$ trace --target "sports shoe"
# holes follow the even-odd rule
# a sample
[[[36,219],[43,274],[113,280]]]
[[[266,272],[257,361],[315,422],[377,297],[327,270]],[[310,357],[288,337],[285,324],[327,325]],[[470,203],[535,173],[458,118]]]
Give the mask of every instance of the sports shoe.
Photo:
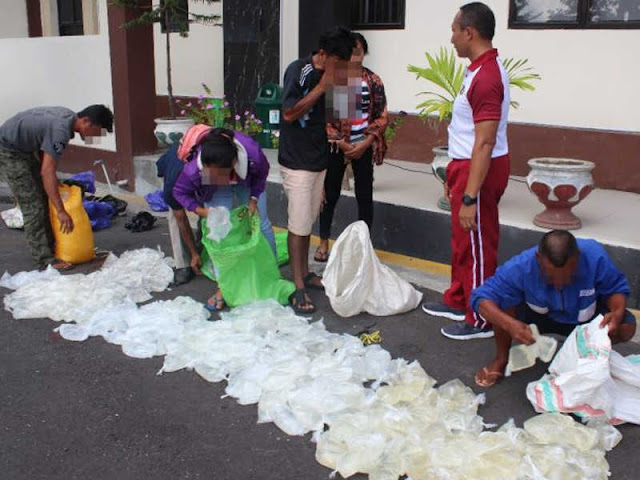
[[[445,337],[456,340],[469,340],[481,338],[490,338],[494,336],[493,330],[489,329],[481,329],[473,326],[465,322],[466,323],[459,323],[447,325],[441,329],[441,332]]]
[[[465,311],[459,310],[451,307],[441,302],[427,302],[422,305],[422,310],[426,313],[435,316],[447,318],[451,320],[458,321],[465,321]]]

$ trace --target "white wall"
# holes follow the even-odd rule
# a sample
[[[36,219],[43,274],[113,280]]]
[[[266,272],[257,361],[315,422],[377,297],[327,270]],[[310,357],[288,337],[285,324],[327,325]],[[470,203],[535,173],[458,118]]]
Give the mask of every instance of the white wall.
[[[61,105],[77,111],[91,104],[102,103],[112,108],[113,104],[110,55],[107,18],[107,0],[99,0],[99,35],[83,36],[0,39],[0,73],[2,71],[0,111],[0,123],[4,121],[18,112],[32,107],[50,105]],[[115,151],[115,134],[110,134],[105,138],[100,139],[100,143],[94,143],[93,147],[102,149]],[[77,135],[72,143],[85,146]]]
[[[512,97],[521,104],[518,110],[511,110],[510,119],[516,122],[574,127],[630,131],[640,131],[640,90],[637,86],[637,80],[640,76],[640,63],[637,49],[640,44],[640,30],[508,30],[508,0],[484,0],[495,12],[497,23],[494,45],[499,49],[501,57],[528,58],[530,63],[543,77],[534,93],[512,89]],[[417,92],[432,89],[425,81],[419,81],[405,70],[408,64],[426,64],[425,51],[434,53],[442,46],[449,46],[451,22],[462,2],[435,0],[406,0],[406,26],[404,30],[375,30],[362,32],[368,40],[370,52],[364,63],[381,76],[387,90],[390,111],[416,112],[415,105],[420,102]],[[298,27],[297,16],[285,15],[283,37],[297,35]],[[297,0],[282,0],[286,4]]]
[[[280,4],[281,8],[280,54],[280,82],[282,83],[285,70],[291,62],[299,58],[299,32],[298,28],[299,8],[299,0],[281,0]]]
[[[205,83],[212,91],[215,96],[222,96],[224,92],[224,55],[223,32],[222,27],[196,24],[191,24],[188,38],[182,38],[177,34],[171,34],[172,75],[173,91],[174,95],[197,96],[203,92],[201,84]],[[155,67],[156,91],[158,95],[167,95],[166,56],[166,47],[165,36],[161,31],[159,24],[154,24],[154,31]],[[189,0],[189,12],[201,14],[222,14],[222,2],[210,4]]]
[[[0,38],[21,38],[28,37],[28,25],[26,5],[26,1],[6,0],[1,0],[0,13]]]

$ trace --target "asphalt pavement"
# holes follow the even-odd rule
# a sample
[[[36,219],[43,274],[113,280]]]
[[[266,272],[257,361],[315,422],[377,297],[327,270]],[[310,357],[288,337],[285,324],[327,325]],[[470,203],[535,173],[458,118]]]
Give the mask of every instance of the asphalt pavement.
[[[240,406],[231,398],[223,398],[225,383],[210,384],[190,370],[158,375],[163,358],[141,360],[125,356],[119,347],[96,337],[84,342],[68,342],[52,331],[57,324],[49,319],[16,320],[4,309],[0,313],[0,479],[21,480],[119,479],[314,480],[326,479],[331,472],[314,461],[315,447],[309,437],[289,437],[272,424],[257,424],[257,406]],[[364,314],[348,319],[338,318],[321,292],[311,292],[318,309],[313,318],[323,317],[328,330],[353,334],[373,325],[382,332],[383,346],[394,356],[417,361],[441,384],[456,377],[471,386],[475,370],[490,360],[494,351],[493,339],[458,342],[444,338],[438,331],[448,321],[427,316],[420,309],[403,315],[381,318]],[[518,426],[535,413],[525,395],[526,384],[542,376],[547,367],[539,363],[536,367],[518,373],[488,390],[486,404],[479,409],[486,422],[501,424],[513,417]],[[124,250],[160,246],[165,253],[171,254],[168,232],[164,218],[149,232],[131,233],[124,228],[126,217],[119,217],[109,229],[95,233],[96,245],[120,255]],[[621,425],[622,443],[607,455],[614,480],[638,479],[640,435],[639,426]],[[23,234],[0,225],[0,271],[14,272],[33,269]],[[187,284],[153,296],[159,300],[185,295],[204,302],[213,291],[213,284],[202,276]],[[639,353],[640,346],[634,343],[618,347],[621,354]],[[76,268],[73,273],[94,271],[100,265],[96,262]],[[437,299],[441,294],[425,290],[425,298]],[[0,211],[11,207],[7,204],[0,204]],[[290,272],[284,267],[283,276],[288,277]],[[2,296],[9,291],[0,288]]]

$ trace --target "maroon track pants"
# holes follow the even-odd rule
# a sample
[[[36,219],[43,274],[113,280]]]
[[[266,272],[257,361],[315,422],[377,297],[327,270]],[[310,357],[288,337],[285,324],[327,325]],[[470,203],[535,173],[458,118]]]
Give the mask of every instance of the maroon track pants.
[[[444,295],[444,302],[450,307],[466,311],[466,322],[478,328],[487,328],[486,322],[471,310],[469,304],[472,290],[480,285],[495,272],[497,265],[497,256],[499,240],[499,225],[498,204],[507,186],[510,170],[510,155],[492,158],[490,168],[478,196],[476,221],[478,230],[466,231],[461,228],[458,216],[467,182],[471,163],[470,160],[454,160],[448,165],[446,175],[451,194],[451,247],[452,255],[451,262],[452,268],[451,285]]]

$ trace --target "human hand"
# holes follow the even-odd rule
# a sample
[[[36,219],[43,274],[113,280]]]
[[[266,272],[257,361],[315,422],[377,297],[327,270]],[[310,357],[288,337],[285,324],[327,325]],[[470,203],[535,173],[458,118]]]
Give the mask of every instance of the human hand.
[[[470,205],[466,205],[462,204],[459,211],[459,220],[461,227],[465,230],[476,230],[477,227],[476,222],[477,206],[476,204]]]
[[[608,325],[609,329],[609,335],[613,334],[621,323],[625,312],[609,312],[604,315],[603,319],[600,324],[600,328],[603,328]]]
[[[60,222],[60,231],[64,234],[68,234],[72,232],[74,228],[74,224],[72,219],[68,213],[64,209],[57,212],[58,218]]]
[[[352,148],[344,153],[345,158],[351,161],[360,159],[369,147],[368,142],[360,142],[353,145],[352,144]]]
[[[190,266],[193,271],[198,274],[201,274],[201,271],[202,263],[200,255],[196,252],[192,252],[191,255],[191,259]]]
[[[319,87],[324,91],[333,86],[334,82],[335,66],[335,57],[327,57],[324,64],[324,69],[323,74],[318,84],[318,88]]]
[[[343,153],[349,152],[349,151],[353,149],[354,146],[343,139],[340,140],[336,142],[336,144],[340,149]]]
[[[248,204],[248,208],[250,215],[254,215],[257,211],[258,207],[257,206],[257,199],[255,198],[251,198]]]
[[[529,326],[529,325],[517,320],[514,320],[509,329],[512,339],[517,341],[523,344],[528,345],[535,343],[535,339]]]
[[[202,218],[206,218],[208,217],[209,209],[210,208],[204,207],[199,206],[195,208],[194,213],[200,217]]]

